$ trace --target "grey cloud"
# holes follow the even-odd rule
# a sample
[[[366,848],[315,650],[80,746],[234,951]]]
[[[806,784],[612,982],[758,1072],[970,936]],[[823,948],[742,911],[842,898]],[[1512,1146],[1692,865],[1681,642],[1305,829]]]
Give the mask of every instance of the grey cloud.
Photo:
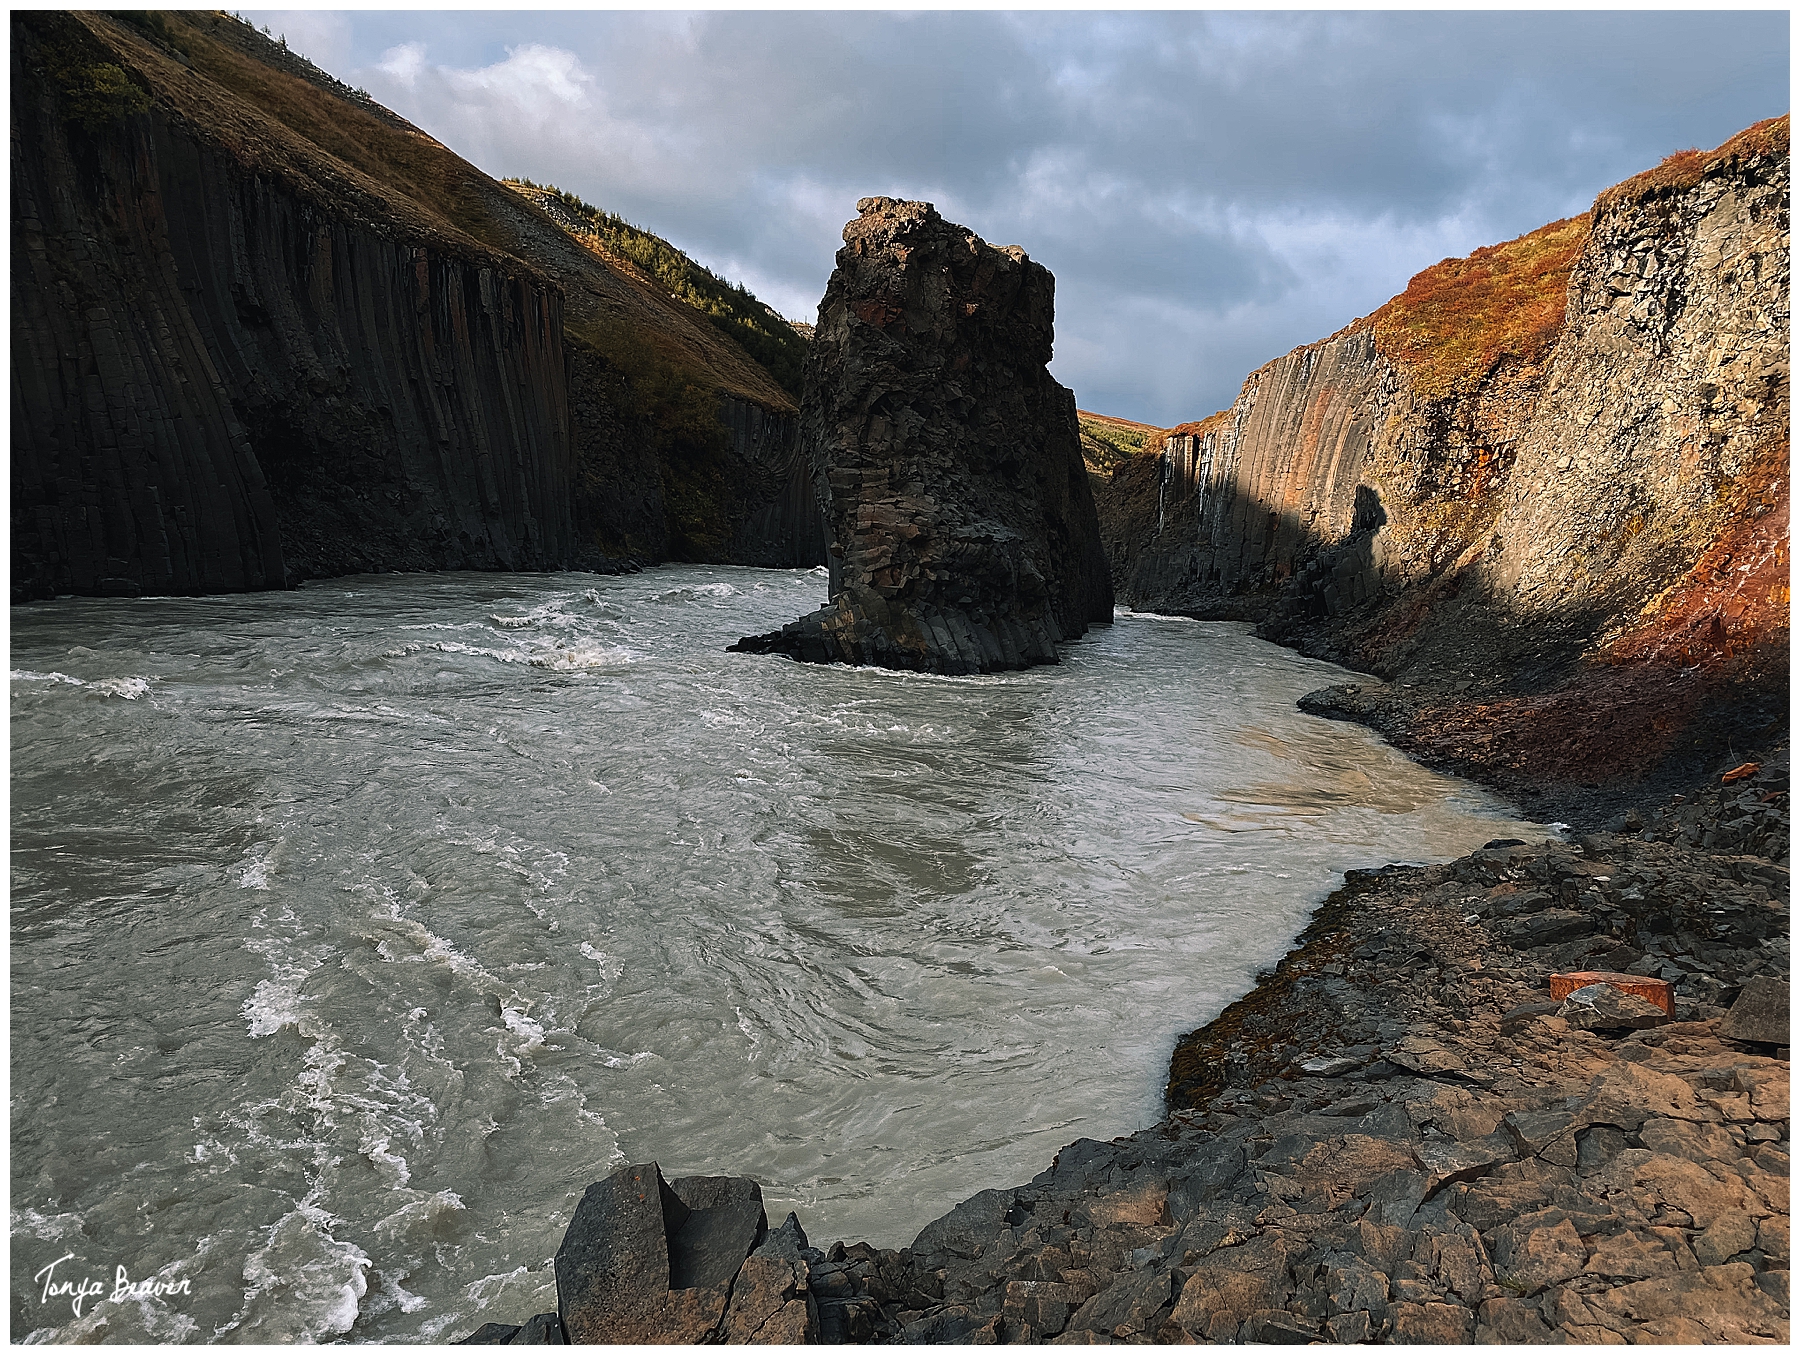
[[[551,180],[666,236],[718,271],[741,276],[787,314],[810,315],[857,197],[877,192],[922,197],[995,242],[1020,244],[1059,274],[1059,375],[1085,405],[1168,424],[1226,405],[1249,369],[1380,304],[1421,267],[1586,208],[1596,191],[1686,145],[1710,146],[1787,105],[1787,16],[1783,13],[753,13],[349,13],[344,75],[491,171]],[[578,61],[589,105],[528,111],[546,91],[479,89],[457,74],[492,68],[527,43],[562,49]],[[427,70],[408,86],[378,71],[381,52],[402,42],[423,43]]]

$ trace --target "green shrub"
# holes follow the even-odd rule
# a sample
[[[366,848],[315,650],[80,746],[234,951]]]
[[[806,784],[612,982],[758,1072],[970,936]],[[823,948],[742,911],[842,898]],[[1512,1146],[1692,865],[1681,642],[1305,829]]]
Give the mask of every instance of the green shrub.
[[[152,106],[149,94],[127,71],[110,59],[113,55],[74,19],[66,15],[47,14],[31,16],[31,30],[39,42],[43,71],[59,97],[64,117],[92,135],[126,118],[147,111]]]
[[[582,221],[606,250],[630,261],[666,288],[671,295],[700,311],[720,330],[730,336],[798,402],[801,392],[801,372],[807,341],[785,320],[740,284],[728,283],[659,237],[554,186],[538,184],[528,179],[509,179],[504,182],[544,194]]]

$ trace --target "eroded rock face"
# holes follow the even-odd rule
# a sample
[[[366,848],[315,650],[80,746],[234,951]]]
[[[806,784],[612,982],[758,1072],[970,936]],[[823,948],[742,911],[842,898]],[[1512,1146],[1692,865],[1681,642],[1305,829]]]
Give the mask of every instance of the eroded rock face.
[[[860,217],[846,227],[806,368],[800,435],[826,515],[830,539],[830,605],[769,636],[747,638],[738,648],[818,662],[849,662],[951,674],[991,672],[1056,661],[1056,646],[1111,618],[1112,591],[1080,448],[1074,398],[1045,370],[1052,353],[1054,278],[1017,247],[997,248],[940,217],[930,204],[871,197],[859,203]]]
[[[1269,638],[1327,649],[1363,668],[1399,669],[1434,632],[1455,628],[1460,593],[1539,627],[1564,618],[1586,638],[1620,622],[1614,658],[1720,656],[1768,642],[1785,651],[1786,615],[1765,605],[1786,572],[1789,168],[1785,123],[1759,124],[1704,158],[1692,181],[1662,183],[1653,172],[1602,194],[1593,212],[1430,270],[1381,310],[1252,372],[1233,407],[1165,435],[1160,456],[1140,456],[1116,471],[1103,507],[1119,592],[1135,608],[1264,619]],[[1539,271],[1537,302],[1560,317],[1541,334],[1493,338],[1514,307],[1484,304],[1483,256],[1506,260],[1508,278]],[[1440,350],[1483,352],[1490,341],[1498,351],[1447,375]],[[1707,559],[1708,547],[1729,537],[1729,549]]]

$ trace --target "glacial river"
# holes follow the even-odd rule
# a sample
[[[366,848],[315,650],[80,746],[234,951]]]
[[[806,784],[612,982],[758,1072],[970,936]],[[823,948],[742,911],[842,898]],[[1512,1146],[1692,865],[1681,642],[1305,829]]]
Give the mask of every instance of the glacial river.
[[[795,1208],[811,1237],[906,1245],[921,1225],[981,1188],[1026,1181],[1075,1137],[1107,1138],[1154,1123],[1174,1038],[1210,1018],[1276,959],[1346,867],[1449,857],[1526,828],[1480,791],[1413,766],[1360,728],[1300,716],[1295,698],[1344,674],[1249,637],[1246,627],[1120,614],[1049,669],[948,680],[723,652],[823,602],[823,572],[679,567],[630,576],[371,576],[246,597],[70,601],[12,609],[11,1338],[163,1341],[442,1340],[555,1306],[551,1257],[583,1187],[628,1161],[759,1179],[773,1223]],[[120,1270],[175,1292],[113,1295]]]

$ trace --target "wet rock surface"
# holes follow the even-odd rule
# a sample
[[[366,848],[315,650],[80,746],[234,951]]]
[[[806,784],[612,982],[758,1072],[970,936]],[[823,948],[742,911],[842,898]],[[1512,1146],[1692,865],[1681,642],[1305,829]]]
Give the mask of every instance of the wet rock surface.
[[[827,514],[832,599],[826,607],[770,635],[745,638],[735,649],[786,654],[809,662],[849,662],[951,674],[981,673],[1056,661],[1056,646],[1112,618],[1112,591],[1080,444],[1074,399],[1045,370],[1052,351],[1054,278],[1017,247],[996,248],[941,218],[929,204],[870,197],[847,227],[807,360],[799,435]]]

